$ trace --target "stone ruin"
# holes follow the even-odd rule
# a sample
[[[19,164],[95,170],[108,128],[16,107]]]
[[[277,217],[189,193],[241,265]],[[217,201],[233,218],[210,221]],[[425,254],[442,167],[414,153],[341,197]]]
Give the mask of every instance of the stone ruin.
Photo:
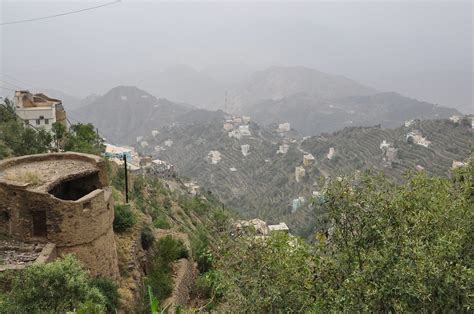
[[[0,161],[0,236],[8,240],[0,249],[7,263],[3,262],[3,268],[15,269],[20,264],[26,265],[36,261],[45,262],[66,254],[74,254],[93,276],[102,276],[117,280],[119,276],[118,262],[113,230],[114,208],[111,188],[109,187],[105,161],[98,156],[75,153],[53,153],[26,156]]]

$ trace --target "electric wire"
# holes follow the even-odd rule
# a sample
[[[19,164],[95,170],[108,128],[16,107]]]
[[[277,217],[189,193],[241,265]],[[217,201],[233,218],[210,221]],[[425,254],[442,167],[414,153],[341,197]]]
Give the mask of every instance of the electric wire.
[[[57,14],[46,16],[34,18],[20,20],[1,23],[0,22],[0,26],[30,22],[41,20],[54,18],[69,15],[78,13],[99,8],[116,4],[120,2],[121,2],[121,0],[118,0],[104,4],[86,8],[78,10],[71,11]]]

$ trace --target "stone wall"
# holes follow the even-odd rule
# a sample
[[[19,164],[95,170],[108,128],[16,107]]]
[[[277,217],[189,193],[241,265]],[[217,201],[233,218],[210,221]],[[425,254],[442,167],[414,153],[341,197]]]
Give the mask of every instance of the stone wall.
[[[55,244],[58,255],[73,253],[94,276],[105,276],[118,280],[119,274],[117,256],[113,231],[114,208],[112,194],[108,184],[105,162],[96,156],[66,153],[68,154],[54,154],[38,155],[16,158],[0,163],[0,171],[6,167],[45,159],[49,156],[54,159],[65,160],[87,160],[95,165],[102,188],[96,189],[78,200],[62,200],[44,191],[31,190],[26,186],[15,185],[0,181],[0,222],[0,232],[22,241],[51,242]],[[46,217],[46,232],[45,236],[34,235],[34,218],[38,211],[44,212]],[[65,177],[48,184],[48,190],[60,183]],[[78,174],[79,177],[84,174]]]

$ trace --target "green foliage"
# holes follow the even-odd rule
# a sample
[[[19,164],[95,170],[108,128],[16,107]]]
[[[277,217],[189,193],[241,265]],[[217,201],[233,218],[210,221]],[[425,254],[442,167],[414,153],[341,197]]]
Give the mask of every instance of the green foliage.
[[[129,205],[115,205],[114,209],[115,213],[115,215],[113,223],[113,227],[114,231],[119,233],[124,232],[128,229],[132,227],[136,222],[136,220],[135,216],[131,210]]]
[[[95,278],[91,281],[92,286],[97,288],[105,298],[105,306],[108,312],[114,312],[118,308],[119,304],[119,300],[118,287],[116,283],[111,280],[107,278],[101,277]]]
[[[468,305],[469,283],[474,279],[467,253],[464,248],[471,245],[474,219],[473,203],[464,194],[470,184],[458,185],[446,178],[428,177],[424,173],[410,176],[406,184],[397,185],[380,176],[365,176],[355,183],[348,180],[332,183],[326,194],[328,201],[327,206],[332,225],[329,241],[323,251],[329,254],[321,258],[322,268],[319,275],[324,283],[321,292],[325,291],[323,299],[328,306],[354,311],[400,312],[411,311],[445,312],[466,310]]]
[[[147,250],[152,247],[153,244],[155,240],[154,234],[149,226],[144,226],[141,231],[141,244],[143,249],[146,250]]]
[[[285,234],[276,234],[266,239],[248,237],[236,239],[230,239],[224,245],[216,265],[218,272],[215,276],[214,282],[216,293],[221,294],[227,309],[237,308],[242,312],[255,312],[260,313],[305,311],[312,302],[314,264],[311,260],[310,249],[306,244],[296,238],[292,238]]]
[[[105,298],[97,288],[93,286],[86,272],[81,267],[77,261],[73,256],[69,255],[63,259],[41,265],[33,265],[20,272],[13,278],[11,289],[6,295],[6,300],[4,304],[0,304],[5,312],[10,313],[63,313],[80,307],[89,303],[99,306],[104,306],[106,302]]]
[[[102,138],[98,136],[92,124],[83,124],[79,123],[70,126],[70,132],[67,136],[65,141],[64,148],[67,151],[74,151],[79,152],[99,155],[104,152],[105,149]]]
[[[151,288],[153,293],[159,300],[163,300],[171,294],[172,290],[172,264],[175,260],[188,257],[187,249],[181,240],[176,240],[169,235],[160,239],[155,246],[148,276],[146,282]]]
[[[169,229],[170,227],[170,225],[166,216],[162,215],[158,216],[158,217],[153,219],[153,223],[156,228],[163,229]]]
[[[200,287],[211,287],[213,296],[222,295],[222,311],[238,308],[244,312],[288,312],[297,311],[320,312],[334,311],[339,312],[467,312],[472,311],[471,295],[473,290],[474,274],[472,270],[474,234],[474,161],[470,165],[456,171],[451,178],[430,177],[423,173],[409,174],[404,184],[397,184],[380,175],[363,175],[355,179],[347,178],[330,182],[324,195],[324,202],[315,203],[317,212],[325,217],[328,228],[317,233],[313,245],[309,246],[296,239],[278,235],[263,239],[225,237],[213,254],[215,270],[201,280]]]

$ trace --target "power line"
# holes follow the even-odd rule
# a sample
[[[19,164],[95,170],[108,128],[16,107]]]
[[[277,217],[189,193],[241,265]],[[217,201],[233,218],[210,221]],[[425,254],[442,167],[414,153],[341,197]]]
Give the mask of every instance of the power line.
[[[23,23],[41,20],[46,19],[54,18],[67,15],[75,14],[77,13],[95,9],[115,4],[121,2],[121,0],[117,0],[112,2],[104,4],[86,8],[78,10],[61,13],[52,15],[35,18],[20,20],[8,22],[0,23],[0,26],[7,25]]]
[[[23,86],[27,86],[32,87],[34,86],[31,84],[29,84],[10,75],[5,73],[0,73],[0,75],[8,78],[13,81],[15,81]]]
[[[23,88],[18,85],[12,83],[4,80],[0,79],[0,82],[2,82],[12,86],[16,88],[23,89]]]

